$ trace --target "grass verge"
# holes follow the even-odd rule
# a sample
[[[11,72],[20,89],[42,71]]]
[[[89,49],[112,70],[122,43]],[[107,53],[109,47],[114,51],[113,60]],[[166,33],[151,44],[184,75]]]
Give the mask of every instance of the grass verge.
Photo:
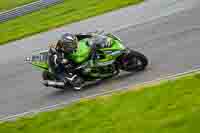
[[[16,7],[19,6],[24,5],[35,1],[37,0],[1,0],[0,3],[0,12],[2,12]]]
[[[5,133],[42,133],[46,132],[51,133],[61,133],[65,132],[76,133],[111,133],[109,132],[118,133],[131,133],[129,132],[138,133],[189,133],[198,132],[200,129],[199,125],[200,119],[200,74],[194,74],[172,81],[165,81],[159,84],[143,88],[138,91],[129,90],[128,92],[115,93],[110,96],[104,96],[93,99],[83,100],[77,103],[75,103],[66,108],[55,111],[41,113],[35,116],[20,119],[14,122],[0,123],[0,132]]]
[[[145,0],[65,0],[64,3],[59,4],[45,9],[41,9],[41,10],[24,16],[18,17],[15,19],[2,23],[0,23],[0,45],[4,44],[10,41],[16,40],[24,37],[30,35],[51,29],[62,25],[67,24],[84,19],[88,18],[89,17],[99,15],[103,13],[123,7],[134,4],[137,4]]]

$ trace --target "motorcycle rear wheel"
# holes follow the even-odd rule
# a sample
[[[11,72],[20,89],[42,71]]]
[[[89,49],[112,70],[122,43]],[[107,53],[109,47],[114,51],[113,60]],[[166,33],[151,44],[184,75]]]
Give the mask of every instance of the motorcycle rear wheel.
[[[42,74],[42,79],[45,80],[54,80],[55,79],[53,74],[48,71],[43,71]]]

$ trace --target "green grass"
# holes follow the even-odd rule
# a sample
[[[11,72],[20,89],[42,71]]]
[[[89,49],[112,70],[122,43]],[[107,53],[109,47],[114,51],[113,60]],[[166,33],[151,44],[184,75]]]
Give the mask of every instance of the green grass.
[[[3,44],[10,41],[22,38],[23,37],[36,33],[48,30],[62,25],[67,24],[84,19],[88,18],[89,17],[99,15],[103,13],[123,7],[134,4],[137,4],[145,0],[65,0],[64,3],[56,5],[52,7],[51,7],[23,16],[17,18],[4,23],[0,23],[0,44]]]
[[[8,10],[16,7],[19,6],[30,3],[35,1],[37,0],[0,0],[0,12]]]
[[[14,122],[0,123],[0,132],[3,133],[70,133],[139,133],[196,133],[200,131],[200,125],[199,127],[200,119],[200,74],[195,74],[173,81],[165,81],[157,85],[142,88],[138,91],[134,91],[130,90],[127,92],[116,93],[110,96],[105,96],[94,98],[96,99],[84,100],[73,104],[63,109],[60,109],[56,111],[44,112],[37,115],[21,119]]]

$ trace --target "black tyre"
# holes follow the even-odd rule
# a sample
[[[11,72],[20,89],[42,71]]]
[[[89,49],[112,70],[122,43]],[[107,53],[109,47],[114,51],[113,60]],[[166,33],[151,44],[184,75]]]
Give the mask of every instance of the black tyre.
[[[147,66],[148,65],[148,61],[147,57],[140,53],[136,51],[130,50],[130,51],[123,55],[120,59],[120,69],[127,71],[133,72],[131,71],[136,71],[136,72],[144,70]]]
[[[42,79],[45,80],[53,80],[53,76],[50,72],[46,71],[43,71],[42,75]]]

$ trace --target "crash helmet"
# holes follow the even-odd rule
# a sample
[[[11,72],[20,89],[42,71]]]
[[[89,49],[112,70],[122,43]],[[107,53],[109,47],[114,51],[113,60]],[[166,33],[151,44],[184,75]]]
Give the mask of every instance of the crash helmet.
[[[77,48],[78,46],[78,40],[76,36],[72,34],[68,33],[67,33],[63,35],[62,36],[59,40],[57,44],[57,48],[62,49],[63,52],[68,53],[74,52]]]

